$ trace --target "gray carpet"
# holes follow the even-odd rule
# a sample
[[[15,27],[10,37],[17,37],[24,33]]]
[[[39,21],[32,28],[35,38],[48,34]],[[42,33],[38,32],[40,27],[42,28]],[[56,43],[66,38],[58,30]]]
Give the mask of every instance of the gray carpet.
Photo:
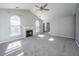
[[[20,55],[27,56],[79,56],[79,49],[75,41],[75,40],[67,38],[61,37],[52,36],[48,34],[44,34],[45,36],[44,37],[40,37],[36,36],[26,38],[18,40],[19,41],[7,42],[9,43],[0,44],[0,55],[14,56],[18,55],[19,57]],[[50,38],[54,39],[51,41],[49,41]],[[14,43],[11,45],[14,47],[9,46],[12,44],[10,43]]]

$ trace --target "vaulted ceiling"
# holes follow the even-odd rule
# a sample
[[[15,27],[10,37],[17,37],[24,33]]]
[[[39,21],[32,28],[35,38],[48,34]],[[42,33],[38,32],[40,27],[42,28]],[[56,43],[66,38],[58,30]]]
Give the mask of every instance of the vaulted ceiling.
[[[0,8],[4,8],[11,9],[24,9],[25,10],[30,9],[35,5],[32,3],[0,3]]]
[[[32,12],[36,15],[43,20],[45,20],[56,19],[70,16],[74,16],[76,12],[77,4],[73,3],[49,3],[47,8],[51,9],[48,11],[44,11],[40,12],[42,11],[37,11],[35,7],[32,8],[31,11]]]
[[[37,7],[36,9],[35,5],[40,5],[38,6],[42,5],[38,3],[0,3],[0,8],[5,9],[16,9],[29,10],[34,14],[40,18],[41,19],[46,19],[44,20],[54,17],[52,18],[58,17],[62,17],[74,15],[76,12],[76,8],[77,4],[75,3],[48,3],[47,9],[48,7],[50,10],[51,11],[46,11],[40,12],[42,11],[37,11]]]

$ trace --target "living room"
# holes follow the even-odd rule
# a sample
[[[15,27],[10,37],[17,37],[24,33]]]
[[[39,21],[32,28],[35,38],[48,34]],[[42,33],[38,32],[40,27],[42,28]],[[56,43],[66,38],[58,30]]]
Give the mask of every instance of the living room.
[[[79,56],[79,26],[78,27],[79,23],[78,17],[79,15],[79,4],[77,3],[0,3],[0,56],[15,56],[19,55],[30,56]]]

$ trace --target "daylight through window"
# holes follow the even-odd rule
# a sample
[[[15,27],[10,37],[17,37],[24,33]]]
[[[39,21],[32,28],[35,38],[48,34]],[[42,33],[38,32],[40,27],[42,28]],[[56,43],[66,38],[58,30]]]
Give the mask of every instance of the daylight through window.
[[[10,19],[11,31],[11,36],[14,36],[22,34],[21,33],[21,26],[20,17],[16,15],[12,16]]]

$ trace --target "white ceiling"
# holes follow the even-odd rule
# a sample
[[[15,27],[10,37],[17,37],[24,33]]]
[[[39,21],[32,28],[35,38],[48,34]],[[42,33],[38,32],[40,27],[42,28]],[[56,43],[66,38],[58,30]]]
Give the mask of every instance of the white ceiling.
[[[35,7],[35,5],[39,5],[40,6],[40,3],[0,3],[0,8],[7,8],[7,9],[24,9],[24,10],[28,10],[31,9]],[[50,4],[48,4],[48,8],[50,8],[50,9],[54,7],[59,7],[59,6],[62,7],[63,5],[67,5],[67,3],[66,4],[61,4],[61,3],[59,4],[57,3],[57,4],[56,3],[50,3]],[[74,5],[70,3],[71,5]],[[19,7],[19,8],[16,8],[16,7]],[[51,5],[49,6],[49,5]],[[69,4],[68,5],[69,5]],[[58,5],[58,6],[57,5]],[[68,7],[68,6],[67,6]],[[63,7],[64,8],[64,7]],[[72,7],[73,8],[73,7]],[[60,9],[60,8],[59,9]]]
[[[51,10],[48,12],[44,12],[47,13],[48,16],[49,14],[52,15],[54,14],[50,14],[53,13],[55,14],[53,15],[58,15],[62,16],[59,14],[70,15],[74,15],[74,14],[76,10],[76,5],[78,4],[74,3],[49,3],[47,7],[47,8]],[[40,6],[42,4],[38,3],[0,3],[0,8],[14,9],[18,9],[29,10],[33,11],[34,13],[38,12],[36,10],[38,9],[35,8],[35,4],[36,5]],[[34,9],[35,9],[35,11],[31,10]],[[15,8],[18,7],[20,8]]]
[[[43,11],[43,12],[38,11],[37,12],[35,8],[31,9],[31,12],[34,12],[32,13],[36,15],[42,20],[46,20],[47,21],[51,19],[55,19],[67,17],[72,16],[74,16],[76,12],[76,10],[77,6],[76,8],[77,4],[75,3],[54,3],[50,4],[50,2],[47,7],[47,8],[51,10],[47,11]]]
[[[11,9],[26,9],[24,10],[31,9],[33,6],[34,8],[35,3],[0,3],[0,8],[4,8]],[[20,8],[15,8],[18,7]]]

